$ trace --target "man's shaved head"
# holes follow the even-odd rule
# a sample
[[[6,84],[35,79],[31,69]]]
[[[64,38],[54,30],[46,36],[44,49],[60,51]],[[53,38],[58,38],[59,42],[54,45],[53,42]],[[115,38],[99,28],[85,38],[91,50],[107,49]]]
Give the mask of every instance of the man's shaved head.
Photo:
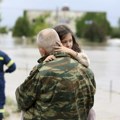
[[[60,41],[59,37],[57,33],[54,29],[50,28],[46,28],[48,29],[44,29],[39,32],[37,36],[37,41],[38,47],[43,49],[49,54],[53,52],[53,46],[57,45],[56,44],[56,42],[60,42]]]

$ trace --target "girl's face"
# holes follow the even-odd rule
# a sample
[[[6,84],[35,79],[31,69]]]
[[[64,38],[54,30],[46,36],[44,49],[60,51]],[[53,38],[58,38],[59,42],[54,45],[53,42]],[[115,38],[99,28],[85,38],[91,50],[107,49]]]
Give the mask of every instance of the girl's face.
[[[63,45],[64,46],[71,49],[73,45],[73,41],[72,36],[69,32],[67,35],[66,34],[63,40],[61,40],[61,41]]]

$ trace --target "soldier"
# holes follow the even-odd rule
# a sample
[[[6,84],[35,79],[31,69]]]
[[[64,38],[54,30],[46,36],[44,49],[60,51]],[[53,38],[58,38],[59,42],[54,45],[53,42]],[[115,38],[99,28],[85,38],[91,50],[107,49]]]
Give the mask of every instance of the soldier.
[[[10,73],[14,71],[15,71],[16,67],[16,65],[12,59],[11,61],[11,58],[4,52],[0,50],[0,120],[4,119],[3,118],[4,109],[5,101],[5,81],[4,74],[6,73]],[[7,67],[6,71],[5,69],[4,71],[4,65],[8,66]]]
[[[55,47],[54,51],[59,52],[64,52],[68,54],[79,62],[86,67],[89,67],[90,63],[90,61],[86,53],[81,48],[77,42],[76,38],[72,31],[68,26],[64,25],[60,24],[62,25],[58,25],[54,27],[54,29],[58,34],[59,37],[61,41],[62,42],[57,44],[59,44],[59,46],[55,46]],[[88,119],[86,120],[96,120],[96,118],[94,117],[96,117],[94,109],[92,108],[89,112]],[[54,60],[55,58],[55,56],[53,55],[49,55],[44,61]]]
[[[48,28],[43,30],[38,33],[37,40],[38,48],[42,56],[38,61],[39,62],[30,73],[30,74],[26,79],[16,90],[16,99],[18,104],[18,108],[24,112],[23,116],[23,120],[59,120],[57,119],[64,120],[87,120],[88,115],[89,111],[93,105],[94,103],[95,85],[94,75],[92,71],[88,68],[79,63],[78,61],[73,58],[71,58],[68,54],[60,52],[54,52],[54,46],[57,45],[56,42],[60,42],[59,37],[55,30],[53,29]],[[55,60],[46,62],[44,60],[48,55],[52,54],[57,58]]]

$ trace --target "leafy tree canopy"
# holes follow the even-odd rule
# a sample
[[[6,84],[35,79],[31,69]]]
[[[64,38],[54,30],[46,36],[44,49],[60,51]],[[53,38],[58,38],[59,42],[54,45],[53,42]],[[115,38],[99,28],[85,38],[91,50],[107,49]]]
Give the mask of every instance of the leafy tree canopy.
[[[102,40],[106,38],[104,37],[111,33],[111,27],[107,19],[106,18],[106,14],[104,13],[97,13],[89,12],[91,13],[87,13],[81,18],[77,18],[76,23],[76,35],[79,37],[86,38],[92,41],[96,41],[96,40],[100,42],[100,41],[104,41]]]

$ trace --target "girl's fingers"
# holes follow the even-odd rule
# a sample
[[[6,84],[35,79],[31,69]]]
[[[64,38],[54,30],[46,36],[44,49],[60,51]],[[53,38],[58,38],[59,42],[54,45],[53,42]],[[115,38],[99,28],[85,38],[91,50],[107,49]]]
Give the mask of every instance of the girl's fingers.
[[[55,59],[56,57],[53,55],[51,55],[47,57],[44,61],[47,62]]]
[[[59,52],[59,50],[54,50],[55,52]]]
[[[54,56],[52,56],[51,59],[53,60],[57,57]]]
[[[60,47],[58,46],[54,46],[54,49],[60,49]]]

